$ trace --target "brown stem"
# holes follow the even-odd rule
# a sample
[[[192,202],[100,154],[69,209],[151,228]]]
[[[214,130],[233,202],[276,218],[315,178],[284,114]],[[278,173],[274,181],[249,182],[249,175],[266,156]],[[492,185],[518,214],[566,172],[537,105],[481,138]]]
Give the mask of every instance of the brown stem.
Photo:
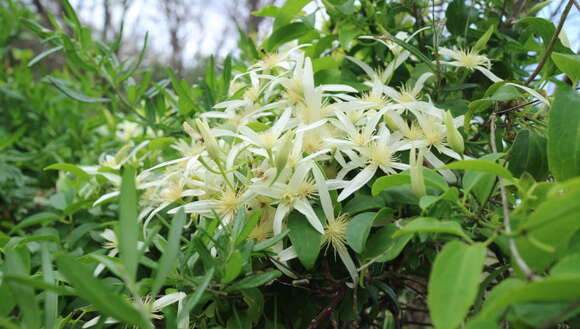
[[[319,325],[331,315],[345,295],[346,291],[346,287],[343,285],[335,297],[331,301],[310,323],[307,329],[313,329],[318,328]]]
[[[526,86],[529,85],[540,72],[549,57],[555,46],[555,44],[562,29],[565,21],[570,11],[573,4],[574,4],[574,0],[569,0],[560,19],[558,26],[551,39],[544,55],[540,62],[536,68],[531,75],[530,75],[525,83]]]

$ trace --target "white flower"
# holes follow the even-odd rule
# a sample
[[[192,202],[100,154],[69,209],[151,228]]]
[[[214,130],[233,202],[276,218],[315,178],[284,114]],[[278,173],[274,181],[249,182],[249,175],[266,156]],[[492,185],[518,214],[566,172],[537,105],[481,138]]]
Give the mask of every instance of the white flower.
[[[461,49],[453,50],[443,47],[439,47],[439,54],[441,55],[455,60],[453,61],[439,61],[440,64],[466,68],[470,70],[478,70],[493,82],[499,82],[503,80],[490,71],[491,67],[491,61],[485,56],[479,54],[477,50],[473,49]]]

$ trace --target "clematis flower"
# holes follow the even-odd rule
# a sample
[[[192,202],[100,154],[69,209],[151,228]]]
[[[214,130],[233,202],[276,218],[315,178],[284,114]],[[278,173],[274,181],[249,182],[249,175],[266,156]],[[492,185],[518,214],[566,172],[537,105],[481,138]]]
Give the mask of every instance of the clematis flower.
[[[478,70],[493,82],[498,82],[503,80],[490,71],[491,67],[491,61],[485,56],[479,54],[477,50],[468,48],[466,49],[461,49],[453,50],[443,47],[439,47],[439,53],[441,56],[448,57],[455,61],[439,61],[440,64],[466,68],[471,71]]]

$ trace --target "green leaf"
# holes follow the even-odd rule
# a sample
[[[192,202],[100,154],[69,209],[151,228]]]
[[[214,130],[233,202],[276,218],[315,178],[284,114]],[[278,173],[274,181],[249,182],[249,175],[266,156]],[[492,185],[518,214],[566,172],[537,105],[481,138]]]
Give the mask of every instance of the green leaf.
[[[397,38],[393,36],[391,36],[388,40],[392,41],[403,48],[408,51],[413,55],[415,56],[426,65],[427,65],[432,72],[436,72],[437,70],[434,64],[434,60],[428,57],[422,52],[417,48],[409,43]]]
[[[18,282],[10,281],[7,283],[23,317],[23,323],[27,329],[41,328],[41,314],[38,306],[34,289],[29,285]],[[30,266],[30,261],[27,249],[20,247],[11,247],[5,249],[5,263],[4,270],[7,275],[11,274],[16,275],[29,276]]]
[[[173,217],[169,232],[168,241],[166,246],[159,261],[159,266],[158,266],[153,285],[151,289],[151,295],[155,296],[159,292],[167,277],[173,268],[178,256],[181,236],[185,222],[186,216],[183,208],[180,208],[178,212]]]
[[[463,322],[476,298],[487,249],[484,245],[479,243],[469,246],[458,241],[453,241],[446,244],[435,259],[429,280],[427,301],[432,321],[435,327],[439,329],[455,329]]]
[[[281,276],[283,273],[277,270],[273,270],[264,273],[254,274],[234,283],[226,289],[229,291],[234,291],[248,289],[258,287],[263,285]]]
[[[554,52],[551,54],[551,58],[559,69],[567,75],[572,81],[574,86],[580,79],[580,55],[570,54],[566,54]]]
[[[37,225],[44,224],[60,220],[61,216],[51,212],[42,212],[30,216],[26,218],[10,230],[9,234],[13,233],[24,228]]]
[[[565,189],[556,189],[553,195],[539,205],[536,209],[523,224],[520,229],[527,233],[521,236],[516,239],[516,243],[521,254],[531,268],[538,271],[543,270],[566,251],[569,242],[573,235],[580,227],[580,221],[578,221],[578,215],[580,212],[580,188],[577,186],[568,187],[568,191]],[[547,249],[543,246],[549,246]],[[554,249],[552,252],[548,249]]]
[[[214,274],[215,268],[212,267],[206,272],[201,281],[196,287],[196,289],[194,293],[186,298],[183,304],[184,305],[182,309],[178,314],[177,318],[178,318],[177,322],[181,323],[185,318],[197,304],[206,290]]]
[[[375,259],[376,262],[387,262],[397,257],[414,235],[411,233],[404,234],[397,237],[394,236],[399,229],[395,224],[388,224],[372,234],[368,238],[362,258],[368,260]]]
[[[496,323],[489,320],[483,319],[477,319],[467,323],[464,329],[501,329]]]
[[[519,132],[511,148],[509,155],[509,163],[508,168],[516,177],[520,177],[525,172],[529,173],[538,181],[545,180],[548,174],[547,151],[546,152],[547,144],[546,138],[526,129]]]
[[[289,235],[291,242],[295,249],[299,259],[306,269],[312,269],[315,263],[321,248],[321,234],[312,227],[304,215],[296,211],[292,211],[288,217],[288,222],[287,226],[289,230]]]
[[[474,50],[481,50],[485,48],[489,40],[495,29],[495,25],[491,24],[484,34],[480,37],[473,47]]]
[[[65,82],[61,80],[48,76],[50,77],[46,77],[46,80],[54,85],[58,89],[63,93],[69,97],[78,101],[88,103],[104,102],[108,102],[111,100],[108,98],[94,98],[72,90],[65,86]]]
[[[358,253],[362,253],[375,218],[377,213],[373,212],[366,212],[357,215],[352,218],[348,224],[346,231],[346,240],[349,246]]]
[[[557,180],[565,180],[580,175],[580,109],[580,95],[575,91],[570,88],[564,87],[560,87],[555,96],[555,100],[550,111],[550,117],[548,131],[548,161],[549,167],[552,173]]]
[[[477,171],[467,170],[464,175],[462,181],[463,185],[464,193],[472,192],[480,203],[484,203],[489,197],[495,184],[496,180],[496,176],[493,174],[481,171]],[[483,160],[495,161],[504,155],[500,153],[495,153],[493,154],[487,154],[479,159]]]
[[[225,271],[224,276],[221,283],[228,283],[235,279],[240,273],[242,269],[243,263],[243,259],[241,253],[237,250],[232,253],[232,254],[225,266]]]
[[[286,230],[277,235],[276,235],[261,242],[256,244],[253,248],[253,251],[256,252],[266,249],[272,246],[283,239],[284,238],[288,235],[289,231],[287,228]]]
[[[429,217],[420,217],[413,220],[400,229],[397,233],[394,234],[394,237],[397,237],[407,233],[416,233],[420,232],[435,233],[444,233],[456,235],[463,238],[468,241],[472,240],[467,235],[463,230],[460,224],[456,222],[450,221],[441,221],[435,218]]]
[[[383,208],[385,205],[384,199],[379,197],[374,197],[367,195],[362,194],[358,195],[347,203],[344,207],[343,211],[348,213],[351,215],[355,215],[361,212],[366,211]]]
[[[47,50],[38,55],[31,60],[29,62],[27,66],[30,67],[34,66],[35,64],[39,62],[46,57],[63,49],[63,47],[62,46],[58,46]]]
[[[389,175],[384,176],[376,179],[372,186],[372,195],[375,196],[379,195],[382,191],[395,186],[409,184],[411,183],[411,179],[410,174],[408,170],[397,174]],[[434,187],[440,190],[444,191],[449,188],[447,183],[443,177],[432,170],[424,168],[424,176],[425,184],[428,186]]]
[[[119,218],[120,222],[118,236],[119,251],[120,257],[127,271],[130,280],[135,280],[139,256],[137,244],[139,232],[137,202],[137,192],[135,182],[135,168],[126,165],[123,169],[119,203]]]
[[[470,170],[486,172],[497,176],[511,180],[513,177],[509,171],[505,168],[491,161],[478,159],[476,160],[460,160],[450,163],[438,169],[453,169]]]
[[[73,164],[65,163],[58,163],[47,166],[43,169],[46,170],[54,170],[67,171],[84,180],[85,179],[89,179],[90,177],[84,170]]]
[[[139,327],[150,328],[149,321],[145,320],[137,310],[127,302],[125,298],[107,289],[99,279],[95,278],[91,272],[66,253],[62,252],[55,256],[59,271],[75,289],[80,297],[88,302],[99,311],[106,315],[125,323],[134,325]]]
[[[473,23],[477,16],[477,10],[470,6],[468,6],[466,2],[462,0],[453,0],[448,6],[446,12],[446,26],[449,32],[454,35],[464,35],[468,28],[469,24]]]
[[[499,317],[506,309],[515,304],[527,302],[538,302],[543,301],[547,302],[564,301],[576,301],[580,300],[580,275],[567,275],[565,276],[558,276],[548,277],[539,281],[523,284],[514,285],[508,289],[502,289],[501,294],[499,294],[492,300],[485,304],[477,318],[488,318],[495,319]]]
[[[299,38],[304,35],[311,30],[307,25],[301,22],[295,22],[281,27],[275,30],[265,43],[265,47],[268,51],[272,51],[276,49],[283,44],[288,42]]]

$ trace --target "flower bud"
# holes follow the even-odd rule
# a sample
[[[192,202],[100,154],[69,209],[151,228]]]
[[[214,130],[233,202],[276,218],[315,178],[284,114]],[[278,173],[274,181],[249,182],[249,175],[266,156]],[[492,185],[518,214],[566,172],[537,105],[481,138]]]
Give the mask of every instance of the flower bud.
[[[285,135],[282,139],[280,143],[280,147],[277,151],[275,155],[275,165],[278,173],[282,171],[287,164],[290,154],[292,150],[294,140],[293,137],[294,137],[293,133],[289,131]]]
[[[206,149],[211,159],[216,162],[220,162],[221,158],[220,156],[221,154],[218,143],[215,137],[212,133],[206,121],[200,119],[196,119],[195,122],[198,129],[203,138]]]
[[[462,154],[464,150],[464,141],[462,136],[458,130],[455,126],[453,122],[453,118],[450,112],[448,110],[444,116],[444,120],[446,128],[447,140],[451,148],[457,153]]]
[[[426,194],[426,189],[424,181],[423,172],[423,164],[424,149],[420,149],[417,157],[416,153],[416,149],[412,147],[410,154],[410,163],[411,185],[411,189],[419,199]]]
[[[402,118],[396,113],[388,113],[383,115],[383,119],[390,131],[394,131],[401,130],[401,128],[405,126],[405,124]]]

